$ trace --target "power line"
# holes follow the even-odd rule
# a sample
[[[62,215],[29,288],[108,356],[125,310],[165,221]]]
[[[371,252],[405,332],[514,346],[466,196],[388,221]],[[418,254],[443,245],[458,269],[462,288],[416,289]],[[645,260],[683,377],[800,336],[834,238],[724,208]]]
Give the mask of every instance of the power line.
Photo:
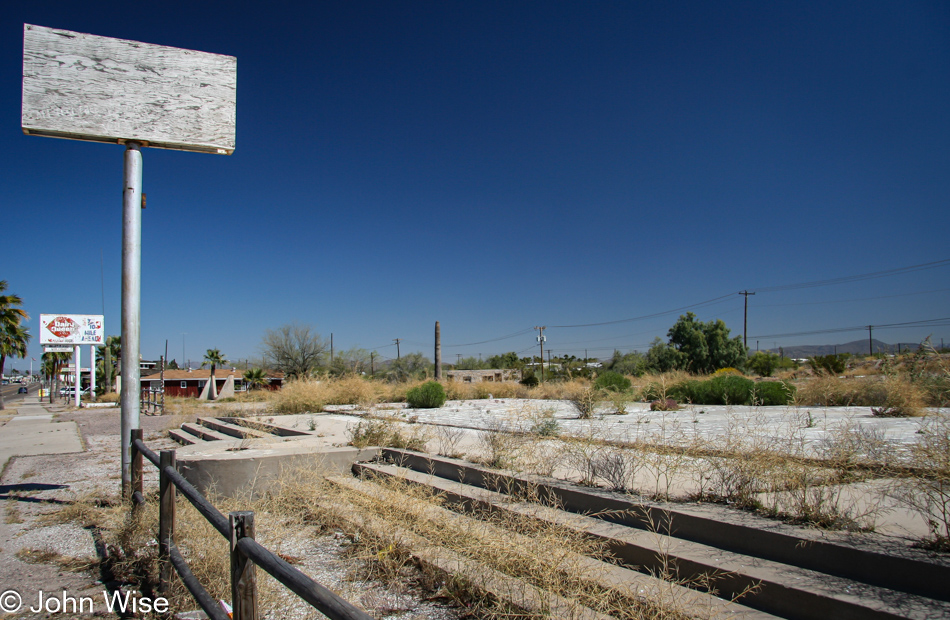
[[[662,316],[691,309],[714,304],[733,297],[734,293],[731,293],[702,302],[652,314],[624,319],[586,324],[564,325],[557,325],[551,326],[548,328],[572,328],[587,327],[607,325],[638,321]]]
[[[893,269],[823,280],[784,285],[769,287],[761,287],[754,290],[759,293],[783,291],[834,285],[879,278],[930,269],[950,264],[950,258],[937,261]]]
[[[809,302],[801,302],[781,304],[757,304],[757,308],[815,305],[850,303],[904,297],[950,291],[950,288],[936,289],[931,290],[880,296],[840,300],[836,300]]]
[[[780,334],[758,335],[752,337],[756,339],[783,338],[810,335],[846,332],[853,331],[862,331],[868,329],[868,325],[845,327],[799,332]],[[931,327],[945,326],[950,325],[950,317],[944,318],[886,324],[876,324],[872,327],[881,329],[888,328],[908,328]]]
[[[456,348],[460,347],[471,346],[488,343],[495,342],[512,338],[532,332],[537,328],[527,328],[514,333],[496,338],[475,342],[460,344],[455,344],[443,345],[448,348]]]

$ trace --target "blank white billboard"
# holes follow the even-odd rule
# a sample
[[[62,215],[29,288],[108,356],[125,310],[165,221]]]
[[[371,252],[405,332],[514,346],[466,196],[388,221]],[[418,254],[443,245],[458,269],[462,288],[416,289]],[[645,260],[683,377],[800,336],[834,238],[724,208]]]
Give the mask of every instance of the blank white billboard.
[[[21,123],[24,134],[113,143],[137,141],[151,147],[231,155],[235,147],[237,61],[234,57],[24,24],[23,73]]]

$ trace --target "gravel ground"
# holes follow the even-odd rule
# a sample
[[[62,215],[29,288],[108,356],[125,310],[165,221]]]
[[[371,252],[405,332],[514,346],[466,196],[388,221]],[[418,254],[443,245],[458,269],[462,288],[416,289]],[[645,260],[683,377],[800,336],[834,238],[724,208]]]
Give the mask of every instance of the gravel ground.
[[[105,587],[97,570],[87,568],[97,555],[92,532],[74,524],[46,524],[41,515],[59,510],[72,501],[83,496],[116,497],[121,485],[119,456],[120,450],[118,409],[75,409],[51,406],[56,421],[77,421],[86,451],[75,454],[45,455],[12,458],[0,478],[0,497],[3,501],[3,517],[0,521],[0,619],[63,618],[120,618],[117,614],[107,612],[103,597]],[[296,558],[297,567],[324,585],[368,609],[376,618],[446,620],[459,617],[456,611],[436,601],[430,601],[408,587],[398,588],[359,580],[356,561],[347,557],[348,540],[339,533],[317,536],[302,528],[293,537],[283,539],[278,552]],[[41,591],[47,596],[91,597],[94,602],[94,613],[31,612]],[[187,420],[180,417],[142,415],[141,422],[147,444],[155,450],[177,447],[165,434],[166,430]],[[324,617],[288,591],[281,601],[286,605],[272,620],[300,620]],[[158,472],[146,464],[145,486],[157,485]],[[18,595],[23,604],[18,613],[4,613]]]

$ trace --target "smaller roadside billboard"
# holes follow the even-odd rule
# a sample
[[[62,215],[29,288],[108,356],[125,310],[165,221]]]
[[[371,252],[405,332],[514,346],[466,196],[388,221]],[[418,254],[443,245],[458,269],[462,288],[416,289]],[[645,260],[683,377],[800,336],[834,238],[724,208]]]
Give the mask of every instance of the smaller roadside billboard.
[[[105,342],[103,315],[49,314],[40,314],[40,345],[89,345],[104,346]]]

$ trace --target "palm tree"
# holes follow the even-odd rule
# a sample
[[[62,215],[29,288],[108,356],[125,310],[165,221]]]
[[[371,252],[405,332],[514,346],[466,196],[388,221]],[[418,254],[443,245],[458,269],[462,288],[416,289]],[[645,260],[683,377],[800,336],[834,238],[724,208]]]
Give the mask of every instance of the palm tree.
[[[53,403],[55,387],[54,383],[58,383],[60,372],[65,364],[72,359],[72,352],[51,352],[42,354],[43,373],[49,378],[49,402]]]
[[[259,389],[266,385],[268,382],[265,370],[261,368],[254,368],[245,371],[243,375],[245,381],[249,388],[250,389]]]
[[[19,296],[10,294],[3,294],[7,287],[7,281],[0,279],[0,376],[2,376],[6,357],[17,357],[24,358],[27,354],[27,345],[30,339],[29,330],[20,323],[29,318],[28,314],[20,308],[16,307],[22,305],[22,300]],[[0,411],[5,408],[2,396],[0,392]]]
[[[215,380],[215,370],[217,366],[222,366],[228,363],[228,361],[218,349],[208,349],[204,356],[204,360],[201,366],[210,365],[210,375],[212,400],[217,399],[217,392]]]

